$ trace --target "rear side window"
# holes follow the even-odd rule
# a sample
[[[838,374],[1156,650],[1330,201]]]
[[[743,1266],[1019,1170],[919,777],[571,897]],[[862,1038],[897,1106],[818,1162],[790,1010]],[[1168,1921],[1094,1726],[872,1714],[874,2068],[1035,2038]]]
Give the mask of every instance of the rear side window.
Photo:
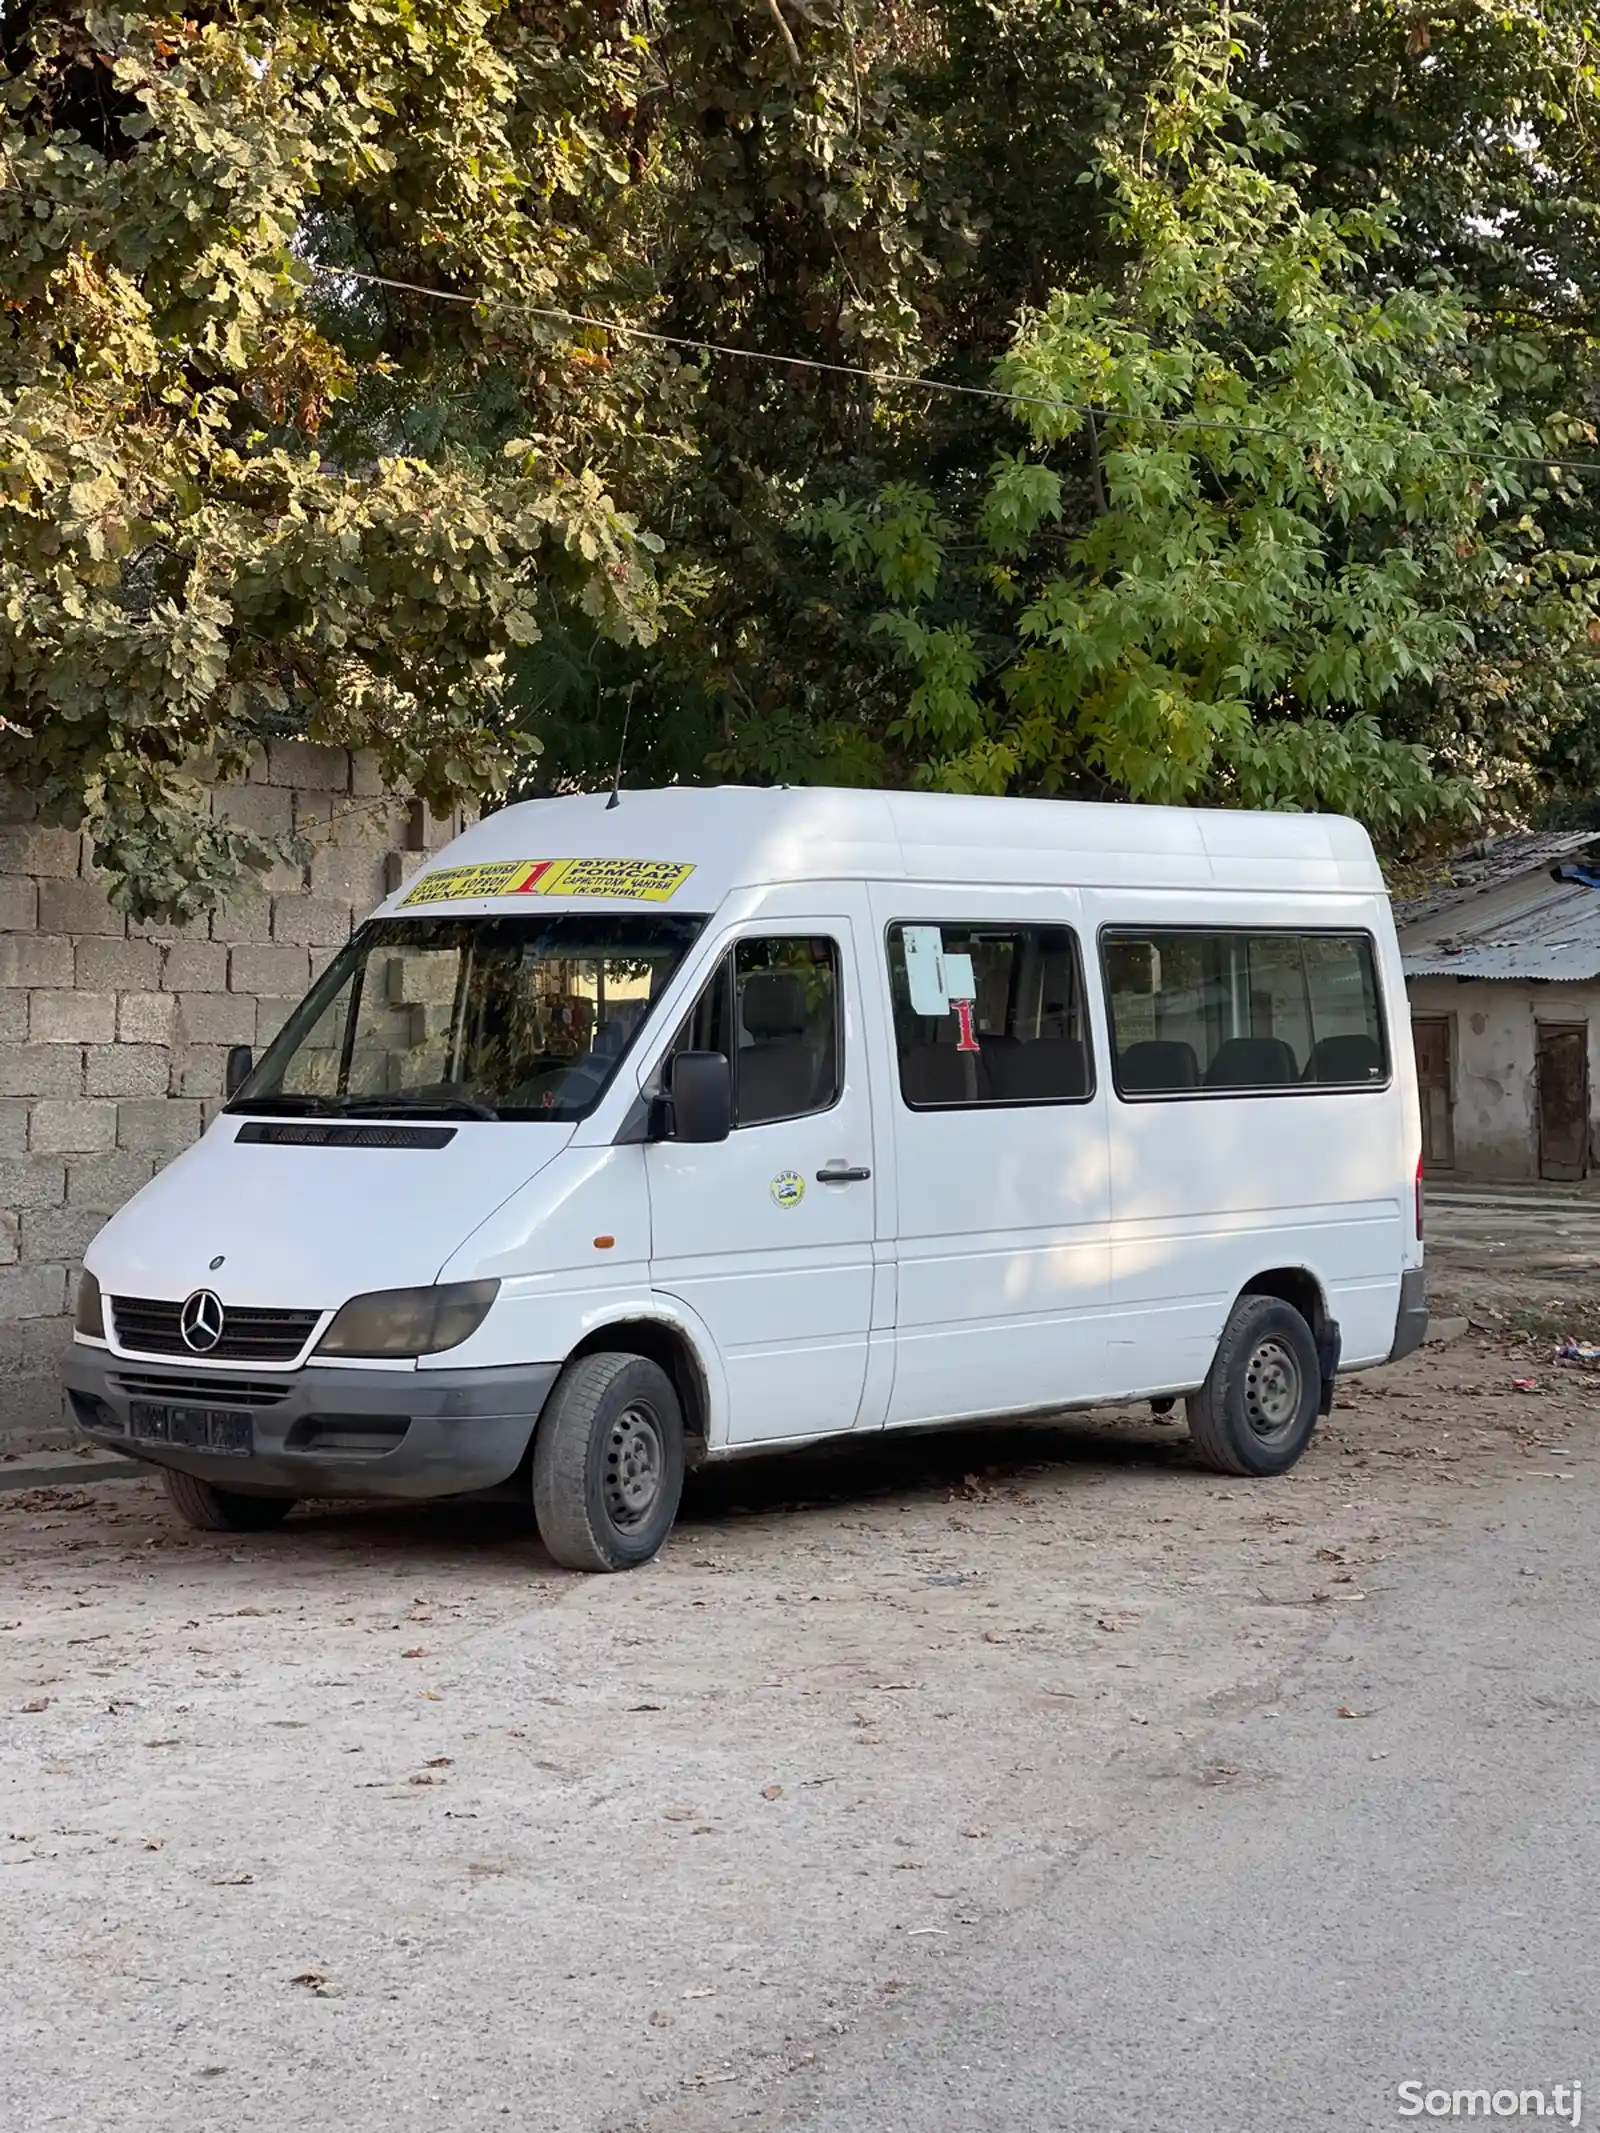
[[[723,1052],[732,1068],[735,1127],[747,1127],[830,1109],[838,1100],[841,1087],[841,1026],[839,1010],[839,954],[836,942],[825,936],[774,936],[740,940],[706,985],[671,1048]]]
[[[1270,1089],[1381,1088],[1389,1076],[1388,1052],[1371,938],[1364,934],[1110,929],[1102,932],[1101,945],[1114,1052],[1114,1077],[1119,1096],[1136,1098],[1241,1094]]]
[[[912,1109],[1086,1101],[1094,1087],[1085,1020],[1077,935],[1066,927],[946,922],[893,924],[888,930],[887,949],[901,1093]]]

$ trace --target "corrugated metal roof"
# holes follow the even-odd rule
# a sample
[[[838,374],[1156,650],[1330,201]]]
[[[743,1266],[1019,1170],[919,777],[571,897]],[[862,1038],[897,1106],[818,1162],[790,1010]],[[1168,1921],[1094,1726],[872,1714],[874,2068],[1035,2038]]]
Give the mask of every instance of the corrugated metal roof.
[[[1449,975],[1464,978],[1578,981],[1600,977],[1600,889],[1549,883],[1549,893],[1529,909],[1472,926],[1407,954],[1402,946],[1403,965],[1407,976]]]
[[[1433,889],[1395,904],[1396,924],[1402,929],[1427,922],[1456,906],[1528,874],[1540,872],[1600,841],[1593,830],[1518,833],[1481,842],[1455,854],[1449,863],[1448,878]]]

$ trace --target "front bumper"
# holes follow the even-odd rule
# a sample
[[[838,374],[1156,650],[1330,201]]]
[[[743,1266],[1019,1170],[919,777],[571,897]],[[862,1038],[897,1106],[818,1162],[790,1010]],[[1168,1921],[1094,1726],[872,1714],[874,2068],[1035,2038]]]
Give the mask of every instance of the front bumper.
[[[523,1458],[559,1363],[470,1370],[387,1371],[312,1367],[281,1374],[137,1362],[76,1342],[65,1360],[64,1381],[73,1416],[86,1437],[100,1446],[181,1470],[223,1488],[304,1496],[432,1499],[490,1488],[510,1478]],[[173,1412],[171,1441],[132,1434],[133,1403]],[[206,1440],[236,1433],[240,1414],[250,1415],[250,1451],[218,1451]]]
[[[1386,1361],[1394,1362],[1412,1353],[1423,1344],[1428,1329],[1429,1317],[1424,1269],[1420,1266],[1402,1271],[1400,1296],[1393,1344]]]

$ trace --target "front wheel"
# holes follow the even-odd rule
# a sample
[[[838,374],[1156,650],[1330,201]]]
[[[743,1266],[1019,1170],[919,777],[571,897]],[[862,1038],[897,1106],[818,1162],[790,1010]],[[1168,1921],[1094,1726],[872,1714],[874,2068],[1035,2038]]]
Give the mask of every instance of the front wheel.
[[[1300,1458],[1313,1433],[1321,1404],[1321,1364],[1312,1330],[1296,1308],[1271,1295],[1241,1296],[1226,1323],[1205,1385],[1185,1401],[1190,1436],[1200,1460],[1215,1470],[1235,1475],[1266,1476],[1284,1473]]]
[[[174,1468],[163,1469],[163,1480],[170,1503],[185,1523],[201,1531],[268,1531],[280,1525],[294,1506],[295,1498],[251,1495],[221,1489],[206,1481]]]
[[[601,1352],[579,1358],[566,1367],[549,1397],[536,1430],[533,1463],[534,1508],[541,1538],[558,1565],[575,1571],[604,1572],[633,1568],[651,1559],[664,1543],[676,1516],[684,1478],[684,1436],[681,1406],[671,1380],[655,1362],[626,1352]]]

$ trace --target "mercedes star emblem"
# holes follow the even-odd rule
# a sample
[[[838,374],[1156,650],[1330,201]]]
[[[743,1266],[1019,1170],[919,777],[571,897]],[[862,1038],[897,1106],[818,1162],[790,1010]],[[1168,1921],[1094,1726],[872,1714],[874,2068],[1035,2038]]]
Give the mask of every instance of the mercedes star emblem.
[[[197,1290],[188,1297],[181,1308],[179,1326],[185,1344],[192,1352],[203,1353],[214,1350],[222,1337],[224,1322],[223,1306],[215,1293],[209,1290]]]

